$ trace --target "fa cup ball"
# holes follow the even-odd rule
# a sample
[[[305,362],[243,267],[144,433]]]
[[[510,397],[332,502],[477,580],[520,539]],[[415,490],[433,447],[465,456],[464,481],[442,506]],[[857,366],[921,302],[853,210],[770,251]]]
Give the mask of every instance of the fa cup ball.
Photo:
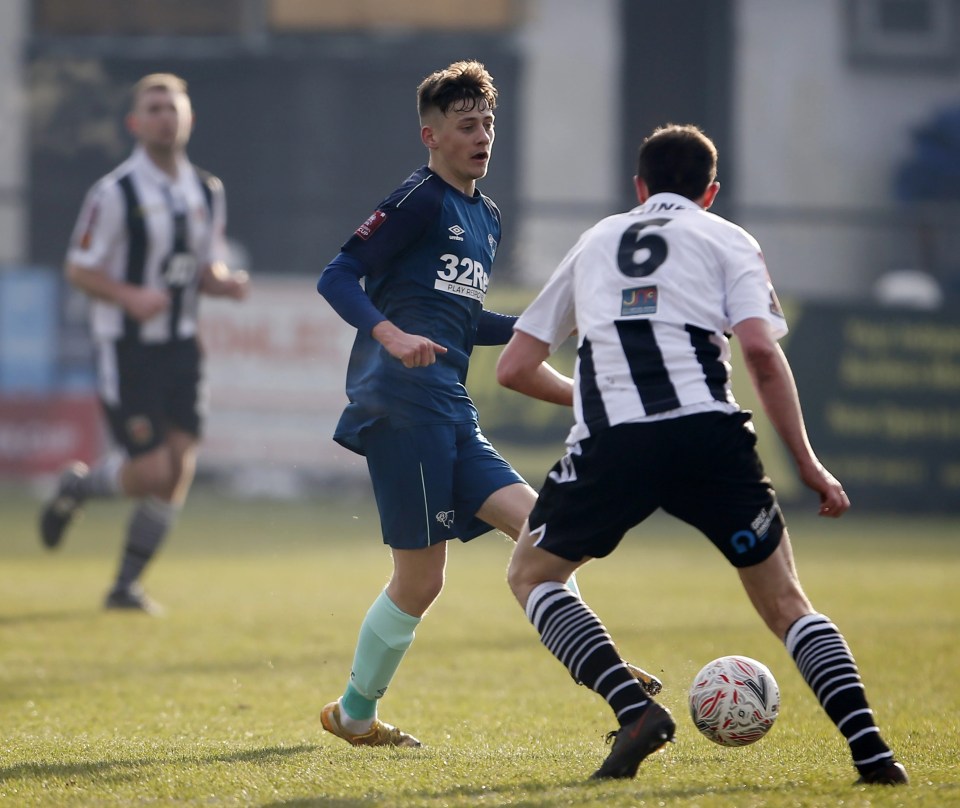
[[[778,685],[769,669],[761,663],[749,657],[732,655],[715,659],[702,668],[693,681],[689,691],[689,706],[691,717],[698,730],[709,739],[720,745],[733,747],[751,744],[763,737],[772,727],[778,715],[780,702]]]

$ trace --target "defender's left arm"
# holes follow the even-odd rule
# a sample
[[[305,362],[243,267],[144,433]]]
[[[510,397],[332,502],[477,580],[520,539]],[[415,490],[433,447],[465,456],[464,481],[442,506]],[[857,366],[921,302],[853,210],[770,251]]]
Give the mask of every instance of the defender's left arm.
[[[839,517],[849,508],[850,503],[839,481],[820,463],[808,439],[794,377],[785,355],[773,336],[769,322],[762,318],[755,317],[745,319],[733,326],[733,330],[742,347],[743,356],[753,383],[765,412],[793,458],[802,481],[820,496],[820,516]]]

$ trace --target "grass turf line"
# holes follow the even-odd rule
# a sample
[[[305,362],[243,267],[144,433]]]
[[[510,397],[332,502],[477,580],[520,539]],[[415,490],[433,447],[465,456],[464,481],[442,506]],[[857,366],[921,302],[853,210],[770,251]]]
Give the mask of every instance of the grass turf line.
[[[389,554],[379,541],[375,511],[369,501],[235,502],[198,489],[147,582],[148,590],[170,610],[165,619],[102,612],[100,604],[114,568],[126,508],[111,503],[91,507],[57,553],[43,552],[35,536],[36,502],[19,490],[0,491],[5,534],[0,545],[4,582],[0,590],[0,700],[4,741],[0,749],[0,806],[225,805],[308,806],[638,805],[699,806],[960,805],[958,666],[960,547],[951,521],[848,516],[836,523],[789,514],[800,574],[814,603],[839,623],[856,654],[881,726],[910,770],[913,783],[907,790],[855,788],[845,745],[819,710],[780,643],[763,629],[722,557],[690,529],[660,517],[629,535],[613,560],[591,564],[579,575],[584,594],[617,638],[626,657],[661,675],[667,685],[662,700],[678,717],[678,742],[644,762],[636,781],[589,784],[586,779],[607,753],[601,737],[614,725],[608,709],[593,693],[573,685],[566,671],[543,649],[502,581],[510,543],[495,535],[451,548],[447,589],[426,619],[382,707],[382,716],[424,740],[423,750],[353,749],[320,731],[318,709],[342,691],[361,617],[390,572]],[[721,749],[700,736],[686,717],[686,687],[702,663],[729,652],[764,660],[778,679],[782,695],[781,718],[766,739],[744,749]]]

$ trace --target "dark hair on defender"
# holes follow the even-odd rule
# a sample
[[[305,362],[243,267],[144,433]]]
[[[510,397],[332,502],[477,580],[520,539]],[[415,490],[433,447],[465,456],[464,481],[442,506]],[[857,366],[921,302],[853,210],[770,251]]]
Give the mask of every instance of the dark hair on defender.
[[[637,176],[645,182],[651,195],[666,192],[675,193],[691,200],[697,200],[715,180],[717,171],[717,150],[713,142],[704,132],[694,125],[669,124],[658,128],[643,141],[639,151]]]

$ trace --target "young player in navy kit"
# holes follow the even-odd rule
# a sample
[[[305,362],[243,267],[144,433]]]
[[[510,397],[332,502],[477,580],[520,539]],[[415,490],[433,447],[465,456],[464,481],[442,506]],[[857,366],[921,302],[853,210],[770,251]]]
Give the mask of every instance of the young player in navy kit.
[[[501,235],[500,212],[475,186],[486,173],[495,136],[494,115],[497,92],[483,64],[464,60],[428,76],[417,89],[422,142],[429,151],[429,161],[383,201],[323,271],[317,287],[337,312],[358,330],[347,370],[348,404],[336,428],[335,441],[366,457],[386,543],[391,547],[394,569],[390,582],[371,607],[362,623],[349,682],[342,697],[322,708],[323,728],[354,745],[420,746],[419,740],[377,718],[377,707],[413,638],[421,617],[442,591],[448,539],[467,541],[495,528],[516,539],[537,495],[486,440],[479,428],[477,412],[464,384],[473,346],[506,344],[516,318],[482,308]],[[635,668],[647,688],[658,690],[660,682]]]
[[[627,531],[661,508],[701,530],[737,569],[747,594],[767,626],[784,642],[802,674],[846,740],[862,783],[906,784],[908,775],[881,737],[866,700],[856,663],[838,627],[812,607],[799,583],[786,527],[771,483],[762,470],[749,413],[740,410],[731,392],[728,333],[736,334],[759,399],[794,460],[804,483],[820,496],[820,516],[840,517],[851,505],[839,482],[822,466],[809,444],[790,367],[776,342],[787,330],[757,242],[743,229],[707,211],[718,192],[715,145],[695,126],[668,126],[655,131],[641,146],[636,181],[638,208],[606,218],[584,233],[516,325],[516,332],[498,362],[498,379],[510,388],[548,400],[574,399],[575,423],[568,438],[568,453],[551,471],[519,539],[509,569],[510,586],[545,645],[571,672],[610,703],[620,726],[610,753],[594,778],[632,778],[640,762],[673,737],[675,725],[668,711],[635,685],[601,621],[581,599],[571,597],[563,583],[583,562],[611,554]],[[576,330],[579,344],[575,378],[551,376],[549,389],[532,385],[529,380],[542,377],[543,360]],[[642,570],[630,586],[643,588]]]

